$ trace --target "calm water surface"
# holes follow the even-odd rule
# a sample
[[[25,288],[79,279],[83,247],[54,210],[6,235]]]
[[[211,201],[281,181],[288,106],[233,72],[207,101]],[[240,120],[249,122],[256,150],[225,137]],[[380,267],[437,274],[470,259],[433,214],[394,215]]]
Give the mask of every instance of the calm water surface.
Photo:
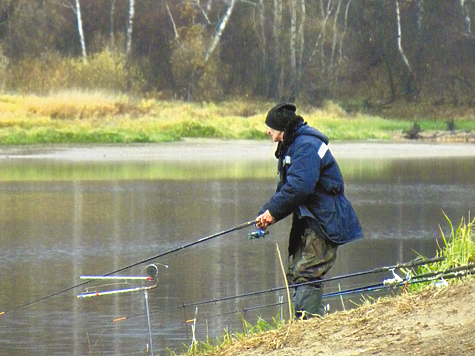
[[[260,207],[275,190],[275,161],[266,157],[263,161],[243,162],[215,161],[211,163],[181,162],[76,162],[29,159],[2,161],[0,177],[0,312],[7,311],[0,318],[0,355],[7,355],[143,355],[148,339],[144,297],[141,292],[83,299],[75,297],[85,291],[85,285],[27,305],[31,302],[81,283],[80,275],[101,275],[252,220]],[[166,256],[156,261],[159,269],[159,286],[148,293],[154,354],[166,355],[166,347],[178,351],[190,344],[192,337],[191,321],[197,313],[195,337],[200,341],[221,336],[224,328],[242,332],[242,317],[254,325],[259,315],[270,322],[281,312],[281,306],[273,306],[285,292],[281,291],[240,298],[191,306],[186,305],[261,291],[284,285],[276,244],[286,264],[287,236],[291,221],[287,219],[270,228],[270,235],[264,239],[248,240],[247,235],[252,229],[239,230]],[[408,261],[420,254],[431,257],[435,255],[441,227],[448,234],[448,227],[443,212],[457,225],[463,216],[467,218],[474,204],[475,157],[429,159],[346,159],[342,156],[339,160],[345,179],[347,194],[359,216],[365,233],[364,239],[341,247],[332,276]],[[339,284],[327,284],[325,293],[381,281],[391,274],[341,280]],[[143,275],[147,263],[124,271],[121,275]],[[331,311],[344,308],[340,298],[327,298]],[[107,281],[106,290],[124,287]],[[348,298],[359,303],[361,296],[354,295]],[[347,297],[343,302],[347,308],[352,305]],[[86,286],[91,290],[99,286],[95,284]],[[118,322],[111,321],[121,317],[128,318]]]

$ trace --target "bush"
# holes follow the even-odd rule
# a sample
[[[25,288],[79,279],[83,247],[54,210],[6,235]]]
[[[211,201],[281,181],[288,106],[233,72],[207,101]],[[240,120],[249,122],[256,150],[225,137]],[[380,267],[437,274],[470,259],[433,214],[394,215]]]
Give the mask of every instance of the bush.
[[[87,63],[81,58],[64,58],[55,53],[49,53],[37,58],[25,59],[12,66],[8,80],[7,88],[14,91],[25,93],[47,94],[53,92],[57,92],[67,89],[120,91],[130,91],[137,92],[142,91],[146,84],[141,68],[136,63],[128,62],[124,54],[106,49],[89,57]],[[1,70],[1,55],[0,57],[0,72]],[[148,63],[143,63],[144,68]]]

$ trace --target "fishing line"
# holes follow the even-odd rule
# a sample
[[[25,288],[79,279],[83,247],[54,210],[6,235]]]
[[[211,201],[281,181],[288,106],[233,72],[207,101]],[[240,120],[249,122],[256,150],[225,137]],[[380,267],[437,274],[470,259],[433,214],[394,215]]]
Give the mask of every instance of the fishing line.
[[[241,224],[229,229],[219,232],[189,243],[180,246],[140,261],[134,263],[121,268],[102,275],[103,277],[110,276],[117,273],[124,271],[131,268],[151,261],[171,254],[185,249],[220,236],[236,231],[237,231],[256,224],[256,220],[252,220]],[[61,294],[86,285],[92,282],[91,280],[87,280],[87,281],[71,286],[21,305],[2,312],[0,312],[0,316],[7,314],[32,305],[51,298]]]

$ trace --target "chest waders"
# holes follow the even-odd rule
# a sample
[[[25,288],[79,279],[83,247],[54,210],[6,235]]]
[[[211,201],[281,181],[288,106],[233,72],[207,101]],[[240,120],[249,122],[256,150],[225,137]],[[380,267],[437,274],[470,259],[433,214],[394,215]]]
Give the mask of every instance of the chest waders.
[[[315,284],[300,286],[296,288],[293,298],[293,304],[296,317],[301,317],[303,310],[305,313],[304,317],[308,318],[315,314],[322,315],[322,297],[323,293],[322,286],[318,281],[328,272],[333,265],[336,259],[338,245],[325,238],[320,236],[308,226],[306,219],[299,219],[294,213],[290,239],[289,244],[289,272],[288,279],[291,284],[297,284],[316,280]]]

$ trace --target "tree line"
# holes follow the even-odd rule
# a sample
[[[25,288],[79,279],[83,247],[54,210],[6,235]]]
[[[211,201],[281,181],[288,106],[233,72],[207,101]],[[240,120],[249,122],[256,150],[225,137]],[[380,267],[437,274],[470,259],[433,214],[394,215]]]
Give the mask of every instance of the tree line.
[[[81,60],[86,67],[90,58],[107,50],[122,61],[121,68],[129,74],[127,88],[147,92],[161,93],[186,100],[220,100],[232,96],[247,96],[271,99],[300,100],[315,104],[324,99],[347,100],[360,97],[370,102],[388,103],[401,99],[408,101],[430,100],[435,103],[475,105],[475,31],[472,27],[475,11],[475,0],[173,0],[0,0],[0,74],[21,73],[28,76],[28,70],[16,71],[11,69],[33,60],[38,63],[52,55],[65,59]],[[12,89],[19,78],[10,78],[3,90]],[[143,80],[138,85],[130,85],[141,72]]]

